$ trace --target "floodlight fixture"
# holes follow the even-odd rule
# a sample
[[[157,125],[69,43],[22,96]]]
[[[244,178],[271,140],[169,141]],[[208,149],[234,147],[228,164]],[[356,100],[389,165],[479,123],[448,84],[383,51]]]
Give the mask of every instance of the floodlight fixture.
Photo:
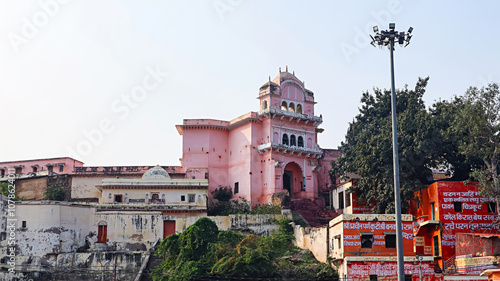
[[[390,23],[389,25],[389,29],[394,30],[395,28],[395,23]]]

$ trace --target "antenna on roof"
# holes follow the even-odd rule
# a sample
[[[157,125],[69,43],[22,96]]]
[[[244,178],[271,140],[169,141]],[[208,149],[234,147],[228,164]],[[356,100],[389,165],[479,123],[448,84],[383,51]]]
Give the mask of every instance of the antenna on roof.
[[[295,75],[295,72],[293,70],[293,75]]]
[[[281,67],[279,67],[279,71],[281,74]]]
[[[271,82],[271,79],[269,75],[269,82]]]
[[[286,64],[286,72],[288,72],[288,66]]]

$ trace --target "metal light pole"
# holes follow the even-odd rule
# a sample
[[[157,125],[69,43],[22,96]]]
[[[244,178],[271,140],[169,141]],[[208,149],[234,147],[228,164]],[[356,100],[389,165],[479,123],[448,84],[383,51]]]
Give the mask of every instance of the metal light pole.
[[[408,32],[399,32],[395,30],[395,23],[389,23],[389,30],[379,31],[378,27],[374,26],[375,37],[371,36],[372,40],[371,45],[380,47],[387,46],[390,51],[391,73],[391,97],[392,125],[393,157],[394,179],[395,208],[396,210],[396,228],[397,250],[397,268],[398,280],[405,281],[404,265],[403,244],[401,212],[400,187],[399,174],[398,144],[397,137],[396,106],[396,104],[394,70],[394,61],[393,54],[395,41],[405,47],[409,44],[411,37],[412,27],[409,28]]]

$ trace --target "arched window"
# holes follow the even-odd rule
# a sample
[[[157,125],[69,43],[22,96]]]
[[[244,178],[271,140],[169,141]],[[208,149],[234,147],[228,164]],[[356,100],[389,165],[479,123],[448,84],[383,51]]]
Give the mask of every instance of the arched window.
[[[288,136],[287,134],[283,134],[282,140],[282,144],[284,145],[288,145],[289,144],[288,140]]]
[[[287,111],[288,108],[287,103],[286,101],[283,101],[281,105],[281,110]]]
[[[296,113],[298,113],[302,114],[302,105],[301,104],[297,104],[296,111]]]
[[[289,111],[291,112],[295,112],[295,107],[294,103],[290,103],[289,107]]]
[[[299,136],[297,142],[298,140],[298,146],[300,147],[304,147],[304,143],[303,138],[302,136]]]
[[[291,135],[290,140],[290,145],[292,146],[296,146],[296,137],[295,135]]]
[[[262,106],[262,110],[266,110],[268,106],[267,104],[267,100],[264,100]]]

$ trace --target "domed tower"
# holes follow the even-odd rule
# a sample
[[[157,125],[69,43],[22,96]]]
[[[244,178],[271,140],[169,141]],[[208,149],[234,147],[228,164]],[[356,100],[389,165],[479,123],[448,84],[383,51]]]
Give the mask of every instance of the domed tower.
[[[265,183],[263,194],[270,194],[286,190],[294,198],[317,198],[318,193],[316,169],[318,165],[318,158],[322,156],[322,151],[317,144],[317,133],[323,130],[317,127],[322,123],[322,116],[314,116],[314,96],[313,92],[305,88],[304,83],[297,78],[294,73],[284,72],[279,71],[279,75],[260,87],[259,92],[260,109],[258,115],[262,118],[263,142],[257,149],[263,158],[263,163],[269,163],[264,171],[268,173],[264,178],[268,178],[267,187]],[[274,181],[272,185],[269,181]]]

